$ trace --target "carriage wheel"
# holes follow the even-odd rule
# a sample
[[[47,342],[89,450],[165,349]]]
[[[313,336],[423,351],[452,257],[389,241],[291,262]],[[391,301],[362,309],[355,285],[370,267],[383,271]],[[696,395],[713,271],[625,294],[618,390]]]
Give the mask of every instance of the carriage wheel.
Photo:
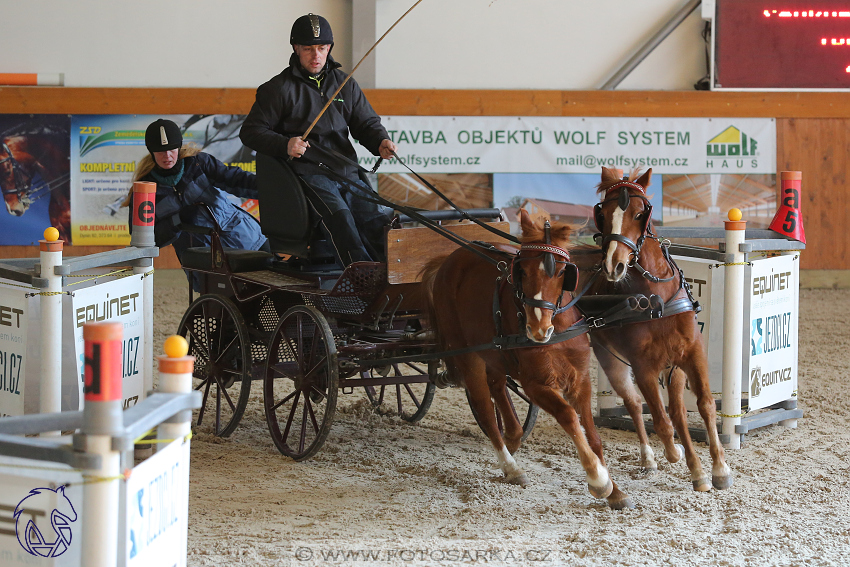
[[[435,386],[432,380],[424,383],[400,383],[377,386],[364,386],[366,394],[373,406],[378,407],[385,403],[394,408],[401,418],[411,423],[417,422],[423,418],[432,404],[435,393]],[[372,368],[361,373],[363,378],[385,377],[390,378],[408,376],[429,376],[430,367],[415,363],[404,363]]]
[[[508,398],[514,411],[514,414],[522,424],[523,434],[520,442],[524,442],[531,432],[535,425],[539,409],[539,407],[533,404],[524,393],[521,386],[509,376],[506,383],[506,389],[508,394]],[[497,422],[500,433],[504,433],[504,430],[501,413],[497,407],[495,407]],[[481,423],[473,407],[467,390],[466,395],[476,421],[481,429]],[[524,414],[524,422],[522,417]]]
[[[336,348],[333,335],[325,318],[320,311],[311,306],[297,305],[286,311],[275,330],[270,342],[264,382],[264,403],[267,422],[273,441],[280,452],[296,460],[308,459],[319,450],[328,435],[336,409],[339,379]]]
[[[208,430],[216,436],[227,437],[234,431],[242,417],[249,399],[252,361],[247,327],[241,314],[232,301],[222,295],[206,294],[197,298],[188,308],[181,321],[177,333],[187,339],[189,346],[188,354],[196,357],[193,373],[193,388],[202,393],[203,401],[193,420],[196,429]]]

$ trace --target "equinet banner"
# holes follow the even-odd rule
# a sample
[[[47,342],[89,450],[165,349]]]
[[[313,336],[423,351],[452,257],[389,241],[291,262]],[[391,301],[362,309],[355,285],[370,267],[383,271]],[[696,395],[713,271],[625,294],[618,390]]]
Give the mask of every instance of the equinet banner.
[[[629,171],[634,168],[653,168],[654,173],[675,174],[712,173],[773,174],[776,170],[776,131],[774,119],[750,118],[601,118],[555,117],[388,116],[381,119],[399,149],[398,154],[402,161],[418,172],[445,173],[595,173],[603,166]],[[356,145],[361,165],[370,168],[377,159],[361,146]],[[399,173],[408,171],[393,159],[381,165],[381,173]]]

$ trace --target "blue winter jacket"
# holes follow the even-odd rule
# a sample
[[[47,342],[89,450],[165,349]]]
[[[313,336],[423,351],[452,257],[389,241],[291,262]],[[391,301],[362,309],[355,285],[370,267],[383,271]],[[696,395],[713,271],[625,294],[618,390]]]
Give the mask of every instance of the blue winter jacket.
[[[195,205],[202,203],[207,205],[219,227],[222,245],[229,248],[259,250],[266,240],[256,219],[247,212],[229,201],[224,191],[243,198],[257,198],[258,194],[256,176],[239,168],[227,166],[209,154],[201,152],[196,155],[183,158],[184,171],[181,178],[174,186],[163,184],[150,173],[141,179],[157,183],[155,219],[155,237],[157,246],[162,247],[172,243],[179,260],[186,248],[193,246],[210,246],[210,237],[180,231],[180,225],[184,224],[208,227],[215,226],[206,209]]]

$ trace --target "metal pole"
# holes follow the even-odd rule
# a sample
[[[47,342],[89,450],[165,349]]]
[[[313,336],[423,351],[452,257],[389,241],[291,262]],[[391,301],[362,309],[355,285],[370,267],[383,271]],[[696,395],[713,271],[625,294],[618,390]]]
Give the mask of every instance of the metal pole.
[[[732,262],[725,267],[724,295],[725,293],[722,380],[722,402],[721,407],[722,433],[729,436],[729,442],[725,446],[729,449],[740,449],[741,445],[740,435],[735,429],[741,422],[741,407],[743,352],[744,298],[744,279],[746,254],[740,251],[740,245],[745,241],[746,221],[738,220],[725,222],[725,232],[726,252],[732,255]]]
[[[133,187],[133,230],[131,236],[131,246],[142,248],[156,246],[154,232],[156,183],[140,181],[135,181]],[[143,390],[139,402],[143,400],[147,393],[153,390],[153,329],[154,319],[153,310],[154,281],[152,275],[143,278],[143,293],[144,355],[142,368],[143,372]],[[135,458],[148,458],[152,452],[150,444],[140,443],[135,450]],[[153,259],[149,259],[144,264],[133,268],[134,274],[141,275],[150,271],[153,267]]]
[[[40,269],[41,277],[47,280],[48,284],[40,298],[41,320],[41,349],[39,399],[39,413],[44,414],[61,412],[61,400],[62,378],[61,366],[62,358],[62,293],[63,277],[55,273],[55,267],[62,265],[63,246],[64,241],[58,239],[60,233],[53,226],[44,231],[44,240],[40,240]],[[40,434],[44,436],[60,436],[60,430]]]
[[[702,0],[691,0],[683,7],[656,33],[607,81],[600,88],[600,90],[613,90],[674,30],[695,10],[700,6]]]
[[[85,324],[83,331],[85,346],[85,404],[83,412],[82,441],[87,453],[100,455],[100,468],[86,470],[84,474],[83,504],[84,508],[81,564],[87,567],[115,567],[118,562],[120,453],[112,449],[112,439],[123,434],[122,391],[122,358],[123,324],[115,322]]]
[[[159,374],[158,392],[169,393],[192,393],[192,376],[195,358],[194,356],[187,356],[188,350],[188,343],[184,338],[178,335],[174,335],[166,339],[164,346],[165,356],[158,356]],[[180,439],[191,433],[191,423],[192,417],[191,410],[186,410],[160,424],[157,435],[160,441]]]

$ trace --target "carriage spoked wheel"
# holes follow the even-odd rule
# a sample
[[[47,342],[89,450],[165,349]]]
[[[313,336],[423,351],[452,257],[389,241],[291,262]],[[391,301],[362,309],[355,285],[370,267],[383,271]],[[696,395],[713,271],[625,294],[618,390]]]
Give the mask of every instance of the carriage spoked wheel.
[[[521,385],[508,376],[506,384],[506,389],[511,406],[517,419],[522,425],[523,434],[520,442],[524,442],[531,432],[535,425],[539,409],[539,407],[533,404],[525,394]],[[498,427],[500,432],[504,433],[503,419],[499,409],[495,406]],[[481,429],[481,423],[471,403],[468,390],[466,392],[467,400],[477,423]]]
[[[329,325],[323,314],[312,306],[300,305],[291,308],[284,313],[270,340],[264,378],[264,405],[267,422],[272,439],[280,452],[296,460],[308,459],[319,450],[327,437],[335,414],[339,379],[336,345]]]
[[[373,406],[378,407],[384,404],[394,409],[401,418],[411,423],[417,422],[423,418],[432,404],[436,390],[433,380],[418,382],[405,382],[405,378],[414,378],[426,379],[433,372],[432,365],[426,365],[415,363],[404,363],[374,367],[360,374],[364,379],[382,377],[392,379],[397,383],[377,386],[364,386],[366,394]]]
[[[216,294],[206,294],[197,298],[186,311],[180,323],[177,333],[187,339],[189,346],[188,354],[194,356],[193,388],[202,393],[203,401],[201,408],[195,412],[193,427],[199,431],[208,431],[219,437],[227,437],[234,431],[242,417],[249,400],[252,362],[248,330],[241,314],[230,299]]]

